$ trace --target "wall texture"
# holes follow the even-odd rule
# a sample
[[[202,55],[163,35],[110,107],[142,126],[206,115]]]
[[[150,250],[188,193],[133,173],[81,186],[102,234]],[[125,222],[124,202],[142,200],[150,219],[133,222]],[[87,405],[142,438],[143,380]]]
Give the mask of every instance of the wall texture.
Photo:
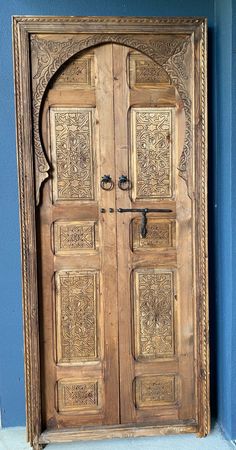
[[[215,127],[216,131],[215,160],[215,216],[216,230],[214,247],[215,265],[215,305],[216,309],[214,313],[216,318],[216,356],[217,364],[216,369],[218,392],[218,420],[228,437],[236,438],[236,333],[235,327],[236,317],[236,304],[234,300],[236,277],[236,245],[234,229],[236,218],[236,195],[234,185],[236,162],[236,156],[234,151],[236,135],[235,123],[236,111],[236,61],[235,57],[236,43],[236,34],[235,30],[236,18],[236,6],[234,1],[223,2],[220,0],[216,0],[215,16],[216,30],[215,52],[216,56],[216,65],[215,70],[217,74],[215,87],[216,111],[216,117]]]
[[[236,437],[236,428],[232,429],[233,408],[236,417],[235,394],[232,400],[233,381],[232,374],[236,371],[230,346],[233,342],[232,331],[233,320],[232,297],[234,278],[230,284],[229,277],[233,270],[232,263],[234,255],[231,248],[233,238],[231,224],[232,219],[231,206],[236,202],[236,194],[230,195],[232,185],[229,173],[233,174],[233,170],[236,160],[231,159],[231,143],[234,138],[231,128],[232,114],[232,98],[236,96],[235,81],[232,80],[232,70],[236,70],[236,61],[232,61],[232,44],[235,50],[236,38],[232,33],[231,0],[167,0],[99,0],[79,0],[2,0],[0,7],[0,50],[1,58],[0,81],[1,96],[0,117],[0,165],[1,169],[0,204],[1,217],[0,224],[0,265],[1,288],[0,311],[0,394],[0,404],[3,426],[23,425],[25,421],[21,295],[17,179],[15,137],[14,101],[11,38],[11,15],[144,15],[148,16],[161,15],[193,15],[207,16],[209,23],[209,98],[210,112],[209,135],[210,188],[209,193],[210,219],[210,269],[212,332],[212,399],[213,409],[216,415],[219,403],[219,418],[228,435]],[[215,234],[215,223],[218,223],[217,234]],[[227,272],[229,264],[232,270]],[[230,313],[229,327],[227,320]],[[215,359],[220,350],[220,357]]]

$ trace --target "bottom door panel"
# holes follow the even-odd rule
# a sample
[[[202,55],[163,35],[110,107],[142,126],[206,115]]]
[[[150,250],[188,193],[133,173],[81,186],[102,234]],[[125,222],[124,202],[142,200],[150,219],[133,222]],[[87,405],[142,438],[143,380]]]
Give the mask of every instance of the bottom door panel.
[[[60,379],[57,383],[57,409],[58,413],[72,413],[91,414],[95,414],[99,412],[104,405],[104,401],[103,384],[100,380],[88,378],[74,379],[73,380],[69,379]]]

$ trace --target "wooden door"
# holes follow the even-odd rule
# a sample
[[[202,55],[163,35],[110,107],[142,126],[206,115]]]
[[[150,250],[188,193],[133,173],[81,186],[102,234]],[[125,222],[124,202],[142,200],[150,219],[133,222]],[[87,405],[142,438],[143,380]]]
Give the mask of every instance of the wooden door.
[[[126,47],[116,45],[113,50],[116,170],[117,179],[124,173],[130,182],[117,189],[117,208],[122,210],[117,216],[118,294],[119,316],[120,381],[121,423],[168,423],[187,420],[194,420],[196,412],[196,397],[194,355],[194,297],[192,259],[192,249],[193,243],[191,202],[185,184],[178,174],[177,164],[180,158],[184,140],[185,120],[179,97],[166,72],[161,70],[151,59]],[[134,209],[151,210],[147,215],[146,235],[142,236],[142,214]]]
[[[209,429],[209,394],[208,347],[206,180],[206,28],[204,19],[112,18],[64,18],[62,23],[54,18],[16,18],[14,24],[18,138],[21,203],[28,435],[36,450],[46,443],[116,436],[144,435],[190,431],[205,435]]]
[[[191,205],[186,186],[178,175],[177,162],[180,158],[184,135],[184,117],[176,91],[165,72],[158,73],[158,66],[149,58],[123,45],[106,44],[78,57],[59,74],[48,93],[44,108],[43,129],[45,144],[53,167],[51,181],[45,185],[39,213],[39,228],[41,280],[41,304],[43,360],[43,401],[46,427],[68,427],[80,425],[142,423],[166,423],[195,419],[195,396],[193,298]],[[111,181],[101,182],[103,175],[110,175]],[[146,230],[142,232],[143,215],[146,220]]]
[[[111,424],[119,423],[118,319],[117,296],[116,215],[107,213],[110,205],[115,203],[116,189],[102,190],[100,180],[103,175],[110,174],[114,178],[115,163],[114,156],[113,84],[112,45],[100,47],[77,58],[60,73],[48,93],[43,114],[43,136],[53,168],[50,182],[46,183],[39,211],[39,219],[41,305],[42,386],[44,424],[46,428],[71,427],[80,425]],[[110,188],[110,184],[106,183],[104,188]]]

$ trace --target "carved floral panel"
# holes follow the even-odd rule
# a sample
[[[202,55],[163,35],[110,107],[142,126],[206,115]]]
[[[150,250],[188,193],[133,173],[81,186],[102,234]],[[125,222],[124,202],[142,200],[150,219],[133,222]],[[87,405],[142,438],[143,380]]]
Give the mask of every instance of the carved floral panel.
[[[94,86],[94,54],[88,54],[78,57],[74,59],[67,64],[65,66],[56,78],[54,86],[63,89],[86,89],[90,88]]]
[[[129,56],[129,73],[130,87],[151,88],[156,88],[160,87],[160,84],[170,84],[170,79],[168,73],[160,65],[156,63],[151,59],[142,54],[135,52],[131,52]]]
[[[134,196],[138,199],[152,199],[169,198],[173,196],[173,163],[174,143],[173,112],[171,108],[133,108],[131,113],[132,115],[131,123],[132,131],[132,146],[133,158],[132,162],[133,166],[133,172]]]
[[[96,380],[62,380],[64,379],[58,381],[57,385],[58,401],[58,412],[76,411],[94,410],[98,409],[99,405],[99,382]]]
[[[84,252],[94,250],[96,249],[96,235],[97,227],[95,221],[55,221],[53,229],[55,254],[72,254],[80,252]]]
[[[97,306],[98,298],[97,294],[98,288],[98,272],[68,271],[60,271],[55,274],[56,290],[56,305],[57,327],[57,355],[58,363],[74,363],[82,361],[97,359],[98,355],[97,342]]]
[[[53,196],[54,200],[62,201],[69,200],[94,200],[94,175],[93,152],[93,135],[92,131],[93,125],[93,108],[52,108],[50,111],[50,121],[51,143],[53,174]]]
[[[135,339],[135,357],[138,359],[142,358],[149,359],[163,358],[173,356],[174,352],[174,313],[173,309],[174,291],[174,275],[173,271],[157,269],[140,269],[134,272],[134,281],[135,285],[134,294],[134,317]]]
[[[175,376],[172,375],[168,376],[156,375],[154,376],[147,376],[137,377],[135,380],[135,402],[137,408],[148,407],[153,407],[167,404],[175,402],[176,398],[176,389],[175,387],[176,383]]]
[[[175,236],[175,224],[173,221],[164,219],[158,219],[152,218],[148,215],[147,233],[145,238],[142,238],[140,231],[141,225],[141,221],[139,218],[135,218],[132,222],[132,242],[133,250],[145,249],[168,248],[174,246]]]

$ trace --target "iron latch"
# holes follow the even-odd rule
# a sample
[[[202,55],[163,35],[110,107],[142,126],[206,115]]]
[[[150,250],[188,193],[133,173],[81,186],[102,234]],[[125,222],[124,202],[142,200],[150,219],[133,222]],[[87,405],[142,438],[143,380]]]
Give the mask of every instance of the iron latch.
[[[159,209],[143,208],[119,208],[118,207],[117,212],[121,213],[130,212],[135,213],[137,212],[142,214],[141,226],[140,230],[140,234],[142,238],[145,238],[147,234],[147,214],[150,213],[169,213],[173,212],[173,211],[169,209],[165,209],[157,208]]]

